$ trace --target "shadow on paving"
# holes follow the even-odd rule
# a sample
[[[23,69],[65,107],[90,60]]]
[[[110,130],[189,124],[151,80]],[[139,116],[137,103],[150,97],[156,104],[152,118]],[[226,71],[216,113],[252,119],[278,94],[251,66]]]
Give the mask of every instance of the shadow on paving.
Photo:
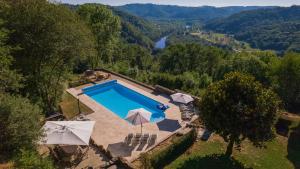
[[[178,121],[179,120],[165,119],[157,123],[157,125],[160,131],[164,131],[173,132],[179,129],[180,127],[181,129],[181,126]]]
[[[211,154],[213,155],[208,155],[204,157],[192,157],[187,160],[177,168],[186,169],[229,169],[253,169],[251,168],[246,168],[242,163],[238,161],[233,158],[228,158],[222,154]]]
[[[134,149],[134,147],[132,146],[130,146],[122,142],[118,142],[120,143],[109,144],[107,150],[110,152],[113,157],[126,157],[131,156],[132,152]]]
[[[292,131],[289,136],[288,141],[287,149],[288,153],[287,157],[293,164],[295,168],[296,169],[300,169],[300,122],[297,127],[291,129]]]

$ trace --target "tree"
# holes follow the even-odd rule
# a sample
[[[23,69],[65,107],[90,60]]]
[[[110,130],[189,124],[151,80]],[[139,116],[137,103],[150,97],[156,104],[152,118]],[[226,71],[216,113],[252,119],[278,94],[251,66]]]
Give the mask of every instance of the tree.
[[[274,134],[272,128],[278,114],[280,102],[277,96],[271,90],[263,88],[259,82],[255,81],[253,76],[243,74],[236,72],[232,72],[225,75],[225,79],[215,83],[208,87],[202,99],[201,104],[202,119],[208,129],[219,134],[229,143],[225,154],[230,157],[234,144],[235,144],[239,147],[242,141],[247,138],[256,146],[262,146],[264,142],[273,138]]]
[[[7,4],[4,10],[2,17],[7,19],[5,25],[7,29],[12,30],[8,39],[8,43],[12,46],[18,46],[19,49],[11,53],[15,60],[13,65],[16,69],[21,70],[22,74],[26,77],[24,84],[23,94],[28,95],[32,101],[39,103],[46,112],[52,112],[56,110],[57,104],[60,100],[68,74],[73,68],[74,64],[81,60],[90,59],[95,56],[95,46],[91,32],[85,24],[81,22],[78,16],[70,10],[64,6],[50,3],[46,0],[27,0],[23,1],[19,0],[3,0]]]
[[[300,54],[296,53],[288,53],[279,61],[274,63],[273,72],[273,85],[280,97],[281,97],[286,108],[291,111],[300,111]]]
[[[111,63],[112,61],[113,50],[116,48],[116,44],[118,39],[121,27],[121,25],[120,21],[118,17],[113,15],[112,11],[103,5],[95,4],[84,4],[86,5],[81,5],[77,11],[77,12],[90,26],[96,38],[97,42],[97,48],[99,57],[98,57],[93,66],[96,67],[100,65],[101,61],[105,63]]]
[[[12,64],[13,59],[11,55],[10,54],[12,47],[11,47],[7,45],[6,44],[8,33],[9,33],[8,30],[3,27],[3,23],[4,21],[0,19],[0,85],[0,92],[9,92],[16,91],[22,86],[20,82],[22,80],[22,76],[15,71],[16,70],[11,70],[10,67]]]
[[[34,148],[35,142],[39,137],[41,133],[40,132],[40,123],[39,125],[41,111],[36,105],[32,105],[28,99],[17,96],[12,96],[8,94],[0,94],[0,143],[1,141],[0,148],[0,154],[5,155],[4,157],[8,158],[19,153],[21,148],[27,149],[29,150]]]
[[[215,72],[214,76],[215,80],[219,80],[223,79],[224,75],[229,72],[234,71],[236,71],[249,74],[253,76],[259,81],[264,84],[268,84],[267,74],[266,76],[268,69],[268,65],[257,57],[258,53],[255,53],[243,52],[241,53],[237,53],[232,55],[232,57],[231,57],[226,60],[221,64],[220,65]]]
[[[214,47],[207,47],[195,44],[178,44],[176,45],[172,45],[164,50],[160,57],[161,71],[167,72],[175,74],[180,74],[184,72],[191,71],[197,71],[200,75],[205,73],[211,76],[214,72],[223,58],[228,54],[224,50]]]

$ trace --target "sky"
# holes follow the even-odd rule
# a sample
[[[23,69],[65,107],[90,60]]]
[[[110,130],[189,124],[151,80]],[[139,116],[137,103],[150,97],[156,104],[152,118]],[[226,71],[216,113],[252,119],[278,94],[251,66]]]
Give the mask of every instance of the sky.
[[[147,3],[171,5],[190,6],[201,6],[205,5],[221,7],[222,6],[283,6],[300,5],[300,0],[55,0],[64,3],[74,4],[93,3],[100,3],[115,6],[133,3]]]

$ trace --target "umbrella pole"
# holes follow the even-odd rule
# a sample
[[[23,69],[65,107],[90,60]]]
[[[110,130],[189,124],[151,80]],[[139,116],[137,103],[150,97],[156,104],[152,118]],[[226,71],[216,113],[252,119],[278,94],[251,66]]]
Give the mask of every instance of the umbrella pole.
[[[142,129],[143,125],[142,127],[141,115],[139,115],[141,124],[141,135],[142,133]]]

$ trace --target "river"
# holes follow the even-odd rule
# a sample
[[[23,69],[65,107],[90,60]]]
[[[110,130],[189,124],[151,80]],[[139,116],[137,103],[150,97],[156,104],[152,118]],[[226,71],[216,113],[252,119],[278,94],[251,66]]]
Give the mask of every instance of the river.
[[[160,39],[158,39],[160,40],[155,43],[155,48],[158,49],[162,49],[166,47],[166,43],[167,37],[166,35],[165,37],[163,37]]]

